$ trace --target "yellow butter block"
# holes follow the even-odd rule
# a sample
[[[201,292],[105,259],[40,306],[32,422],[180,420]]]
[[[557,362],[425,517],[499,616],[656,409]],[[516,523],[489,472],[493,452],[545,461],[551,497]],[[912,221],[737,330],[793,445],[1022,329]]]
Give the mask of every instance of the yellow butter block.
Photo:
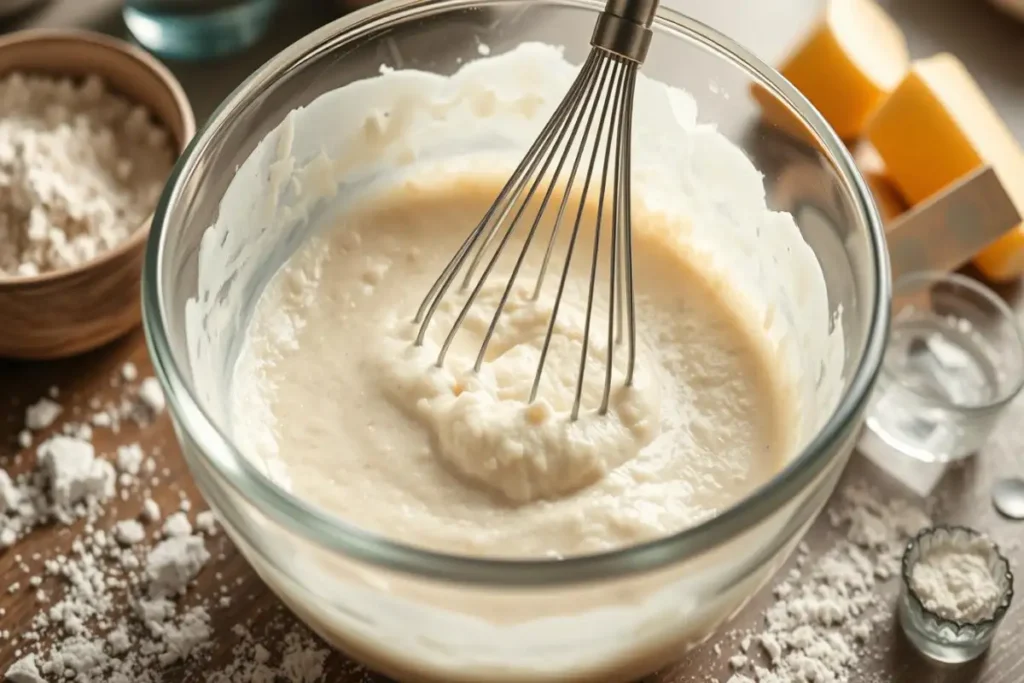
[[[860,136],[868,120],[890,92],[900,83],[908,68],[909,56],[905,38],[896,23],[872,0],[829,0],[823,16],[805,39],[782,64],[779,70],[821,113],[841,138],[850,140]]]
[[[912,205],[920,203],[985,164],[992,165],[1018,210],[1024,210],[1024,151],[962,63],[952,55],[940,54],[913,63],[907,75],[870,121],[866,132],[867,138],[882,158],[890,176],[904,198]],[[974,262],[986,276],[995,280],[1012,279],[1024,272],[1024,235],[1008,234],[982,251]],[[1024,226],[1018,226],[1014,232],[1022,232]]]
[[[909,207],[898,191],[888,174],[883,161],[877,151],[867,143],[860,143],[852,149],[853,159],[873,195],[883,222],[886,226],[894,219],[900,216],[907,211]]]

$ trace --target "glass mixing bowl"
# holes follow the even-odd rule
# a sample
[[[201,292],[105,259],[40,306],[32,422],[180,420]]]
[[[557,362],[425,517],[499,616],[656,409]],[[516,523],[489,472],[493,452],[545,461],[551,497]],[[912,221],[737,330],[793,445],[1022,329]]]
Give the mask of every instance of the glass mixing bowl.
[[[843,326],[842,389],[827,418],[782,472],[738,503],[702,524],[656,541],[608,553],[558,560],[506,561],[447,555],[415,548],[360,529],[297,498],[274,483],[232,443],[230,427],[198,389],[185,331],[191,299],[196,297],[200,247],[206,228],[214,223],[232,178],[264,137],[293,110],[340,86],[378,74],[381,64],[448,74],[486,49],[498,54],[528,40],[563,45],[567,59],[579,64],[588,52],[591,28],[603,4],[593,0],[391,0],[356,12],[311,34],[269,61],[228,97],[181,158],[154,216],[144,276],[144,322],[156,370],[164,387],[180,443],[198,485],[232,537],[267,585],[328,641],[400,680],[469,681],[630,680],[676,660],[740,610],[781,564],[831,494],[859,432],[864,407],[881,362],[889,319],[889,271],[883,234],[870,196],[839,139],[807,102],[774,71],[723,35],[667,9],[661,10],[644,74],[692,93],[703,121],[712,122],[763,172],[769,207],[791,212],[822,267],[832,322]],[[223,347],[233,350],[263,281],[225,276],[221,293],[247,301],[224,321]],[[282,245],[296,242],[294,233],[271,235]],[[210,367],[231,368],[229,352]],[[233,198],[256,207],[261,197]]]

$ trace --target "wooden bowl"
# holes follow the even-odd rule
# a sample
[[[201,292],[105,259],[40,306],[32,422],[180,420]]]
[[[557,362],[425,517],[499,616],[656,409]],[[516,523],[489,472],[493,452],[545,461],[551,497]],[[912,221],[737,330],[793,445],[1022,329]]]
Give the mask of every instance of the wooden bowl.
[[[140,323],[141,315],[139,292],[144,250],[150,222],[149,218],[124,242],[83,265],[30,277],[0,278],[0,357],[43,359],[65,357],[88,351],[120,337]],[[24,30],[0,37],[0,76],[16,71],[72,77],[100,76],[110,90],[148,108],[152,115],[169,130],[179,155],[195,133],[195,117],[183,89],[171,72],[149,54],[125,42],[101,34],[71,30]]]

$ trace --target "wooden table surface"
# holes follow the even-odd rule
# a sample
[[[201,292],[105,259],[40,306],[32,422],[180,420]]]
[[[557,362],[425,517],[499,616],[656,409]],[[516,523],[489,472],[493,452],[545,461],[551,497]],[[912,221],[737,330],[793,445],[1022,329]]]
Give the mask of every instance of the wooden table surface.
[[[27,405],[45,394],[50,386],[57,386],[68,412],[94,395],[117,395],[110,382],[125,361],[134,361],[143,376],[152,374],[141,331],[107,347],[77,359],[47,363],[0,363],[0,464],[14,471],[15,438]],[[1024,525],[999,518],[989,503],[989,488],[996,473],[1023,473],[1024,400],[1014,404],[987,448],[971,461],[946,473],[936,492],[943,501],[941,519],[982,528],[1007,545],[1013,568],[1024,572],[1024,550],[1012,539],[1024,537]],[[224,559],[214,558],[200,576],[196,592],[213,595],[222,584],[230,586],[231,606],[213,610],[214,644],[207,658],[197,666],[169,671],[167,681],[199,681],[231,660],[236,640],[230,627],[247,622],[257,638],[293,619],[222,536],[214,542],[223,546]],[[920,660],[893,624],[882,627],[873,636],[875,654],[864,666],[863,680],[924,683],[954,681],[983,681],[987,683],[1020,683],[1024,677],[1024,608],[1019,604],[1013,608],[986,658],[965,667],[936,668]],[[966,19],[965,27],[980,22],[989,34],[981,51],[964,58],[982,72],[981,79],[1021,137],[1024,131],[1024,73],[1021,69],[1024,31],[991,15]],[[209,114],[218,99],[268,55],[323,18],[321,11],[298,7],[284,18],[277,31],[259,50],[212,67],[173,66],[192,96],[200,119]],[[179,452],[166,415],[145,429],[130,426],[117,435],[98,429],[94,440],[98,453],[110,454],[118,444],[138,441],[149,451],[159,447],[158,467],[170,470],[153,496],[164,510],[176,508],[182,492],[203,507]],[[725,635],[690,653],[680,665],[650,678],[644,683],[675,683],[728,679],[727,658],[738,650]],[[59,6],[51,5],[17,25],[93,26],[116,33],[122,32],[112,0],[77,0]],[[15,561],[15,553],[29,559],[36,551],[46,556],[67,548],[74,534],[62,534],[55,528],[42,528],[0,556],[0,587],[25,578]],[[15,637],[37,608],[31,590],[0,594],[0,630],[9,629]],[[945,13],[947,18],[957,13],[952,0],[888,0],[895,14],[903,19]],[[323,680],[332,683],[364,683],[387,680],[360,670],[339,653],[330,656]],[[938,30],[916,31],[910,43],[929,49],[962,46],[964,31],[951,31],[940,21]],[[786,32],[813,12],[818,0],[787,0],[777,3],[749,3],[754,10],[771,4],[773,12],[791,12],[795,18],[787,23]],[[736,627],[757,628],[769,596],[766,590],[737,620]],[[724,3],[701,0],[692,4],[678,3],[713,24]],[[847,476],[863,476],[879,480],[885,477],[864,459],[856,457]],[[820,519],[807,538],[814,550],[821,551],[828,543],[828,525]],[[133,514],[142,502],[136,497],[119,505],[117,515],[108,515],[107,522]],[[768,59],[776,55],[787,38],[773,35],[759,52]],[[1013,51],[1003,57],[1016,67],[1007,72],[993,60],[991,44]],[[12,662],[15,646],[0,642],[0,673]],[[735,32],[742,41],[744,31],[753,34],[751,21]],[[228,580],[214,580],[218,572]]]

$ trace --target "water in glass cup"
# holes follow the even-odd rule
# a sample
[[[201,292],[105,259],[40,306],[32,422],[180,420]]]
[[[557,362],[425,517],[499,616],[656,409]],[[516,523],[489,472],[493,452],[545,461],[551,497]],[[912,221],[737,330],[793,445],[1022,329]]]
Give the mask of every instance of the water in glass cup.
[[[996,295],[978,282],[957,274],[918,273],[901,278],[894,286],[892,329],[880,377],[868,408],[867,420],[870,430],[892,448],[924,461],[942,462],[960,459],[977,451],[984,443],[1006,405],[1019,392],[1024,381],[1024,339],[1012,312]]]
[[[912,449],[917,457],[926,460],[945,460],[960,457],[978,446],[990,429],[987,411],[976,412],[967,407],[984,405],[996,398],[999,390],[998,370],[981,342],[962,321],[945,319],[932,313],[924,313],[894,322],[885,362],[887,373],[880,378],[869,420],[885,434],[899,442],[901,450]]]
[[[279,0],[126,0],[123,13],[126,24],[136,39],[144,46],[162,57],[174,59],[203,59],[224,56],[243,50],[258,41],[266,32]]]

